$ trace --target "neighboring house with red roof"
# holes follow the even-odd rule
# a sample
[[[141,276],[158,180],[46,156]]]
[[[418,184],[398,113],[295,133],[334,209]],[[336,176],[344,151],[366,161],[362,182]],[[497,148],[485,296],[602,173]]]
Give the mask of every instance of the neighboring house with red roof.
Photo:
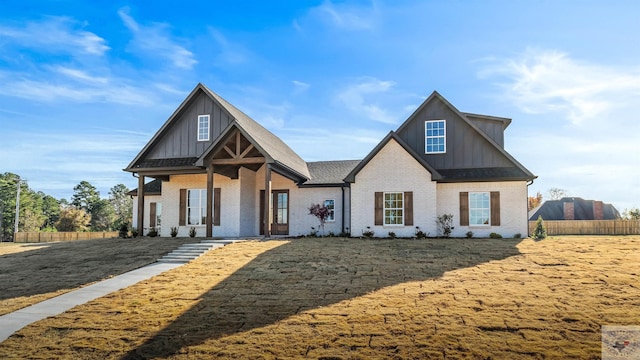
[[[527,187],[536,177],[504,150],[504,132],[511,119],[460,112],[436,91],[395,131],[391,131],[363,160],[306,162],[279,138],[202,84],[198,84],[125,170],[139,177],[134,204],[134,228],[160,227],[161,236],[168,236],[172,227],[177,227],[181,236],[186,236],[191,228],[195,228],[199,236],[216,236],[229,237],[285,235],[293,236],[309,234],[319,223],[307,210],[313,204],[323,204],[332,210],[324,232],[347,233],[358,237],[366,228],[382,238],[393,232],[398,236],[414,236],[417,227],[433,236],[437,236],[436,217],[445,214],[454,214],[454,236],[463,236],[470,230],[477,236],[487,236],[494,231],[510,237],[517,233],[527,234]]]

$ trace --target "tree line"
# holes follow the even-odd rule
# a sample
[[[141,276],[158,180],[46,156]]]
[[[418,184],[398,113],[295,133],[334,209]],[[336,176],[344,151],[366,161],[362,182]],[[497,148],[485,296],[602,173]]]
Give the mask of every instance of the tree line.
[[[40,191],[35,191],[28,186],[28,182],[15,173],[6,172],[0,175],[0,240],[11,239],[15,230],[16,203],[19,198],[18,231],[22,232],[41,231],[47,232],[66,231],[108,231],[117,230],[131,222],[132,214],[132,198],[127,194],[130,190],[123,184],[118,184],[111,188],[107,198],[102,198],[97,188],[87,181],[82,181],[73,188],[74,192],[70,200],[64,199],[57,199]]]

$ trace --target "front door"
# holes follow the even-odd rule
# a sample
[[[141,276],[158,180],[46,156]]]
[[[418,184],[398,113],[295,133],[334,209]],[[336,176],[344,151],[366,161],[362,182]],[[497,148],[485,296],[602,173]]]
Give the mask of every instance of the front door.
[[[272,190],[272,208],[271,231],[272,235],[289,235],[289,214],[288,210],[289,206],[289,190]],[[264,190],[261,190],[260,195],[260,218],[264,219]],[[260,234],[264,236],[264,229],[262,225],[260,228]]]
[[[273,202],[273,207],[272,214],[273,212],[272,233],[274,235],[289,235],[289,228],[288,221],[289,217],[288,208],[289,202],[288,197],[289,193],[288,190],[274,190],[272,204]]]

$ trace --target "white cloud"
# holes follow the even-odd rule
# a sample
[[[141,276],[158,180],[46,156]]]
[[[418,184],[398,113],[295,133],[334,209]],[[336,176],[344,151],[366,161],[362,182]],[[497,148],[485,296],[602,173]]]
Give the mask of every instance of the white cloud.
[[[389,81],[384,81],[373,78],[363,78],[357,83],[349,85],[340,92],[337,96],[338,100],[344,104],[350,110],[368,119],[389,124],[397,124],[398,117],[391,114],[375,102],[376,95],[388,93],[396,83]]]
[[[294,89],[293,93],[297,95],[305,92],[309,89],[311,85],[307,83],[301,81],[295,80],[293,80],[292,83],[294,85]]]
[[[134,35],[132,46],[136,51],[146,56],[163,57],[169,60],[175,67],[186,69],[191,69],[194,65],[198,63],[193,53],[177,43],[167,34],[169,25],[157,23],[149,26],[141,25],[130,15],[128,8],[122,8],[117,12],[125,25]]]
[[[231,42],[219,31],[213,28],[209,28],[209,33],[214,40],[218,45],[218,52],[217,59],[220,63],[236,65],[245,63],[252,57],[248,50],[237,44]]]
[[[4,86],[0,87],[0,94],[15,97],[34,100],[38,102],[69,101],[83,103],[93,102],[98,103],[115,103],[119,104],[149,106],[154,104],[157,97],[152,93],[144,89],[131,86],[123,82],[112,83],[105,78],[96,78],[103,80],[92,83],[87,83],[81,86],[74,82],[56,81],[52,79],[48,80],[31,80],[16,73],[9,79],[4,79]],[[92,77],[81,71],[65,68],[65,75],[88,82]]]
[[[311,10],[310,13],[319,17],[337,28],[349,30],[371,30],[376,27],[380,13],[376,5],[372,2],[371,6],[356,6],[349,4],[335,4],[327,0],[319,6]],[[294,22],[294,28],[299,28],[298,22]]]
[[[93,76],[82,70],[61,66],[52,67],[53,71],[57,72],[75,80],[78,80],[94,84],[106,84],[109,80],[105,77]]]
[[[49,17],[41,21],[32,21],[28,22],[22,27],[18,27],[0,26],[0,35],[4,40],[20,47],[49,52],[52,53],[68,53],[75,55],[86,54],[100,56],[110,49],[106,44],[105,39],[91,32],[80,29],[77,23],[72,19],[65,17]]]
[[[616,108],[623,107],[630,102],[638,103],[640,95],[640,68],[623,69],[571,59],[568,54],[553,50],[536,50],[530,49],[516,59],[493,60],[478,74],[485,79],[501,75],[507,80],[500,83],[504,90],[504,95],[523,111],[534,114],[561,113],[567,116],[573,124],[579,124],[587,120],[594,119]]]

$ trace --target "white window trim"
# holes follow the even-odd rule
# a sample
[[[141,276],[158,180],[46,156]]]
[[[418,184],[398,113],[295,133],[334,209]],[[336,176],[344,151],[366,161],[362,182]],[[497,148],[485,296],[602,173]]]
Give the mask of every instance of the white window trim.
[[[207,115],[198,115],[197,130],[197,140],[200,141],[209,141],[210,137],[210,115],[206,114]],[[201,133],[201,122],[202,120],[206,120],[206,134]],[[205,136],[200,136],[202,135],[207,135]]]
[[[405,216],[404,203],[404,192],[392,191],[388,192],[384,192],[383,195],[383,215],[382,213],[383,219],[383,226],[388,227],[403,227],[404,225]],[[386,210],[388,209],[398,209],[402,211],[402,222],[399,224],[389,224],[385,221],[387,220],[386,214]],[[398,208],[387,208],[386,205],[386,195],[388,194],[401,194],[402,207]]]
[[[206,216],[206,189],[187,189],[187,203],[185,207],[186,215],[185,213],[186,219],[186,226],[192,226],[196,227],[201,226],[206,226],[206,223],[203,223],[203,218],[202,220],[203,215]],[[191,218],[189,216],[189,210],[192,208],[196,208],[200,209],[200,213],[198,217],[199,223],[197,224],[191,224],[190,222]],[[192,191],[198,191],[199,195],[200,207],[190,206],[189,202],[190,196]],[[204,195],[204,204],[203,201],[203,193]]]
[[[327,207],[327,202],[329,201],[333,202],[333,210],[332,208],[333,219],[327,219],[326,222],[332,222],[332,223],[336,221],[335,218],[335,199],[325,199],[323,203],[323,206]]]
[[[491,226],[491,193],[488,191],[478,191],[474,192],[469,192],[468,206],[469,218],[469,227],[482,228],[492,227]],[[472,215],[471,217],[472,209],[485,209],[483,208],[472,208],[471,204],[472,194],[487,194],[488,196],[489,201],[488,212],[487,223],[485,224],[472,224],[471,219],[472,221]]]
[[[424,130],[424,131],[425,147],[424,145],[425,154],[442,154],[446,153],[447,133],[447,129],[446,120],[442,119],[437,119],[439,120],[429,120],[425,121]],[[427,124],[430,123],[438,123],[440,122],[444,123],[444,132],[443,136],[427,136]],[[430,138],[443,138],[444,140],[444,144],[443,151],[427,151],[427,139]]]

